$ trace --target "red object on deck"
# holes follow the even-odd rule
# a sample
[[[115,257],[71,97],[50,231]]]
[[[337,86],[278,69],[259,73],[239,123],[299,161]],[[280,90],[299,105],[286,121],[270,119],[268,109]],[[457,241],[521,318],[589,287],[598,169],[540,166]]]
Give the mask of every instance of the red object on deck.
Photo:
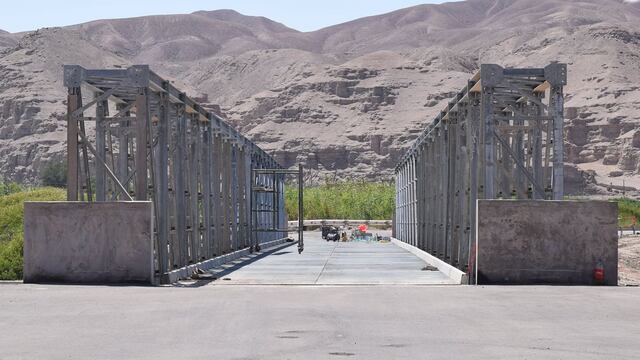
[[[599,261],[594,269],[593,276],[594,281],[598,284],[600,284],[604,283],[604,268],[602,263],[600,262]]]
[[[368,228],[366,224],[362,224],[358,226],[358,229],[362,232],[366,232]]]

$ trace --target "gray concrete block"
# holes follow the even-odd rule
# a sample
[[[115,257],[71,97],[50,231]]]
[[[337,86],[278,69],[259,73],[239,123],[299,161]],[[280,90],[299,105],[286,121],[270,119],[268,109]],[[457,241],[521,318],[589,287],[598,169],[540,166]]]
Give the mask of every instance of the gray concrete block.
[[[152,202],[26,202],[24,221],[24,282],[99,283],[152,283],[154,278],[153,241],[153,217]]]
[[[593,271],[599,261],[604,265],[606,285],[617,285],[617,265],[618,261],[617,232],[617,203],[602,201],[543,201],[521,200],[478,200],[477,236],[478,248],[477,258],[478,282],[482,284],[496,283],[511,284],[562,284],[589,285],[593,284]]]

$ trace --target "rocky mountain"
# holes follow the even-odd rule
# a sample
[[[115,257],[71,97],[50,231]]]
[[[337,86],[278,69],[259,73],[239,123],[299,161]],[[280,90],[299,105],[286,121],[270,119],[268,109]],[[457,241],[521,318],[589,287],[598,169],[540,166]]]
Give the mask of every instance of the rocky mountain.
[[[12,46],[14,46],[16,42],[16,37],[11,34],[8,32],[1,29],[0,30],[0,51],[4,48]]]
[[[640,19],[640,4],[615,0],[470,0],[436,5],[421,5],[303,33],[262,17],[245,16],[231,10],[203,11],[182,15],[166,15],[113,20],[102,20],[61,28],[49,28],[21,34],[0,33],[0,175],[22,181],[36,181],[44,163],[63,158],[65,95],[61,80],[61,64],[74,63],[89,67],[109,67],[145,63],[189,92],[211,104],[219,104],[231,122],[287,166],[300,162],[324,175],[389,179],[393,165],[425,125],[478,68],[480,63],[495,63],[505,66],[542,66],[554,60],[569,63],[569,84],[566,88],[567,141],[566,148],[569,173],[575,191],[602,191],[583,182],[585,178],[594,183],[640,187]]]

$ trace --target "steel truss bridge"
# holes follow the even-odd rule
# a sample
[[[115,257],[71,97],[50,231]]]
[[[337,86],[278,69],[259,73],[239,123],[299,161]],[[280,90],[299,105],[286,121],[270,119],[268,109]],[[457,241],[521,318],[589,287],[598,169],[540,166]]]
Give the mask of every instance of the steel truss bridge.
[[[563,199],[563,88],[567,80],[566,64],[553,63],[543,68],[503,68],[497,65],[483,64],[479,70],[425,129],[395,168],[396,188],[396,205],[394,223],[395,237],[421,249],[464,271],[470,271],[474,266],[476,199]]]
[[[75,65],[65,65],[64,70],[64,84],[68,91],[67,108],[67,156],[68,174],[67,201],[115,201],[152,200],[154,209],[155,268],[160,275],[187,265],[245,248],[258,249],[262,243],[286,237],[288,231],[284,203],[284,183],[287,176],[297,174],[300,191],[302,187],[302,169],[292,171],[284,169],[269,155],[237,131],[214,112],[206,109],[144,65],[137,65],[124,69],[88,69]],[[300,226],[298,250],[302,251],[302,226]]]

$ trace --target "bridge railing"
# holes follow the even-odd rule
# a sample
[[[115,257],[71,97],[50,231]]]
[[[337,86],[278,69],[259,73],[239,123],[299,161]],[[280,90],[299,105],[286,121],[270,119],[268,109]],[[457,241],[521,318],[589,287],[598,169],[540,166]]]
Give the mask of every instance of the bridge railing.
[[[281,188],[284,177],[269,178],[265,176],[252,177],[252,169],[281,168],[274,159],[224,121],[221,116],[199,104],[142,64],[123,69],[88,69],[75,65],[65,65],[64,70],[64,84],[68,91],[67,116],[67,146],[68,182],[67,197],[69,201],[115,201],[152,200],[155,212],[154,227],[156,270],[161,274],[191,264],[285,236],[283,232],[257,233],[251,231],[251,205],[276,215],[257,217],[257,227],[282,228],[286,222],[282,191],[276,193],[276,200],[271,196],[252,195],[253,188],[260,185]]]
[[[426,128],[395,168],[396,190],[396,206],[394,220],[395,238],[420,248],[466,272],[474,264],[476,205],[476,199],[563,199],[563,87],[566,83],[566,64],[553,63],[544,68],[532,69],[503,68],[497,65],[483,64],[479,71]]]

